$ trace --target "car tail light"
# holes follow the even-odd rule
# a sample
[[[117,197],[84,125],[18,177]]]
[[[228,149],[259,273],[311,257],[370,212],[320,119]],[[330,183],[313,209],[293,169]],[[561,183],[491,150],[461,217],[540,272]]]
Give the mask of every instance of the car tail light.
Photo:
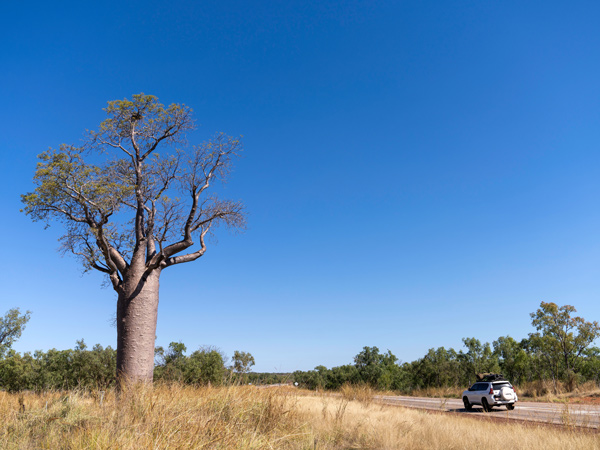
[[[493,386],[491,386],[490,389],[489,394],[492,395],[494,394]]]

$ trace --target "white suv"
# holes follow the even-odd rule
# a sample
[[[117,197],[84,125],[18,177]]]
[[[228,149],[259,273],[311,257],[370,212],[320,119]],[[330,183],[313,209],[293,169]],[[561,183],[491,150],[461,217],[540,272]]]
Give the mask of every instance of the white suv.
[[[496,406],[506,405],[508,410],[513,410],[518,399],[516,392],[511,384],[505,380],[498,380],[496,381],[481,381],[474,384],[467,390],[464,391],[462,395],[464,405],[466,410],[470,411],[473,405],[481,405],[486,413]]]

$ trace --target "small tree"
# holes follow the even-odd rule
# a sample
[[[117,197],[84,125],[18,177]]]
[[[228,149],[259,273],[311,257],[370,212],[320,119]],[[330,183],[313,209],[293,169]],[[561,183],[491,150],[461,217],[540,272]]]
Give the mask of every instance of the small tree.
[[[26,325],[30,318],[31,312],[27,310],[24,314],[20,314],[19,308],[15,308],[9,310],[4,316],[0,318],[0,358],[4,355],[7,350],[11,348],[12,344],[20,337]]]
[[[234,353],[232,362],[234,362],[232,366],[235,373],[240,374],[244,374],[250,371],[250,368],[255,365],[255,360],[253,356],[248,352],[239,351],[235,350]]]
[[[539,332],[530,334],[530,342],[547,362],[548,366],[554,377],[562,373],[564,377],[568,377],[571,373],[579,368],[583,352],[600,336],[600,326],[597,321],[589,322],[580,317],[570,317],[577,310],[571,305],[558,306],[554,303],[541,302],[540,307],[536,312],[530,314],[532,320],[532,324]]]
[[[224,363],[224,358],[220,351],[211,347],[204,347],[192,353],[186,363],[184,370],[184,381],[191,384],[204,385],[212,384],[213,385],[220,385],[223,381],[226,371]]]
[[[521,382],[530,365],[530,357],[523,348],[522,345],[510,336],[500,337],[493,342],[494,354],[498,361],[502,373],[516,385]]]
[[[354,362],[359,374],[361,381],[373,387],[377,387],[388,388],[386,385],[391,383],[391,373],[399,367],[395,364],[399,359],[388,350],[387,353],[380,353],[378,346],[371,347],[365,346],[361,352],[354,357]]]
[[[458,358],[461,362],[461,364],[468,381],[473,380],[478,373],[493,372],[499,371],[498,362],[494,356],[490,344],[487,342],[482,344],[477,338],[463,338],[462,341],[467,349],[466,353],[461,350],[458,354]]]
[[[89,132],[81,146],[63,144],[56,150],[51,149],[41,154],[34,178],[35,190],[23,196],[24,210],[32,219],[47,222],[54,220],[64,223],[66,233],[61,237],[62,249],[79,257],[86,270],[96,269],[106,275],[117,294],[117,376],[129,380],[151,381],[153,376],[155,336],[159,295],[159,281],[162,271],[179,264],[195,261],[206,253],[206,237],[220,224],[238,230],[246,224],[241,202],[220,199],[208,191],[217,181],[225,181],[242,147],[239,139],[217,134],[215,138],[196,147],[188,147],[185,134],[194,128],[190,107],[179,104],[163,105],[153,96],[138,94],[130,99],[111,101],[105,110],[108,117],[100,125],[98,130]]]
[[[185,345],[181,342],[171,342],[166,353],[162,347],[157,347],[155,350],[155,356],[158,361],[157,367],[155,368],[154,375],[155,379],[159,379],[171,381],[183,381],[183,374],[187,360],[185,353],[187,349]]]

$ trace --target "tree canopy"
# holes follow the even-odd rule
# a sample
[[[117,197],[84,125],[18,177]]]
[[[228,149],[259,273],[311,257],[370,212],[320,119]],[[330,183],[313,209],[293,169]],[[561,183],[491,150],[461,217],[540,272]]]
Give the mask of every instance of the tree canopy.
[[[62,144],[58,150],[52,149],[41,153],[34,177],[35,190],[22,196],[25,213],[48,224],[54,219],[65,224],[66,233],[61,237],[62,249],[78,256],[86,269],[96,269],[108,275],[115,289],[119,290],[123,278],[135,259],[143,256],[146,272],[197,259],[206,251],[205,236],[215,227],[222,224],[235,228],[242,228],[246,225],[241,202],[219,199],[216,194],[207,195],[207,190],[212,183],[224,180],[231,169],[232,161],[242,150],[240,139],[220,134],[185,153],[179,147],[187,145],[185,133],[193,129],[192,110],[185,105],[173,104],[164,107],[153,95],[137,94],[130,100],[110,101],[105,109],[108,118],[101,123],[98,131],[89,131],[82,146]],[[96,163],[86,161],[91,153],[107,156],[105,161]],[[194,235],[199,239],[200,248],[183,255],[176,255],[192,247]]]
[[[529,334],[533,349],[539,353],[547,363],[549,368],[559,374],[564,371],[571,372],[577,367],[584,352],[600,335],[600,326],[597,321],[589,322],[580,317],[571,317],[576,311],[575,307],[568,305],[560,306],[551,302],[542,302],[539,309],[531,314],[532,324],[539,332]]]
[[[232,360],[232,367],[235,372],[239,374],[244,374],[248,372],[255,364],[255,360],[252,354],[248,352],[241,351],[235,350]]]

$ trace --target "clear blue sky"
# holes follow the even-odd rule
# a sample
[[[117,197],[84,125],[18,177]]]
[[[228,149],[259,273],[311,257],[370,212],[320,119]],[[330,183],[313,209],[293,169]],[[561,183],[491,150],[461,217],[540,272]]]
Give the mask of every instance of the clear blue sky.
[[[405,362],[420,358],[430,347],[462,347],[461,338],[473,336],[487,342],[507,334],[519,339],[532,332],[529,315],[544,301],[574,305],[587,320],[600,320],[600,4],[596,2],[511,1],[279,2],[190,1],[6,2],[2,5],[0,92],[1,235],[2,239],[0,315],[15,305],[34,314],[16,350],[71,348],[77,339],[116,346],[116,329],[111,326],[116,297],[96,273],[83,275],[75,259],[57,254],[60,224],[46,230],[20,212],[20,194],[31,191],[36,155],[63,142],[76,143],[103,120],[105,102],[141,92],[157,95],[163,103],[184,103],[194,108],[200,128],[189,139],[198,143],[218,131],[244,136],[245,153],[226,188],[228,196],[245,202],[250,213],[248,230],[239,236],[223,233],[200,261],[166,270],[162,277],[157,345],[182,340],[191,351],[202,345],[216,345],[230,356],[237,349],[253,353],[258,371],[288,371],[346,364],[366,345],[390,350]]]

